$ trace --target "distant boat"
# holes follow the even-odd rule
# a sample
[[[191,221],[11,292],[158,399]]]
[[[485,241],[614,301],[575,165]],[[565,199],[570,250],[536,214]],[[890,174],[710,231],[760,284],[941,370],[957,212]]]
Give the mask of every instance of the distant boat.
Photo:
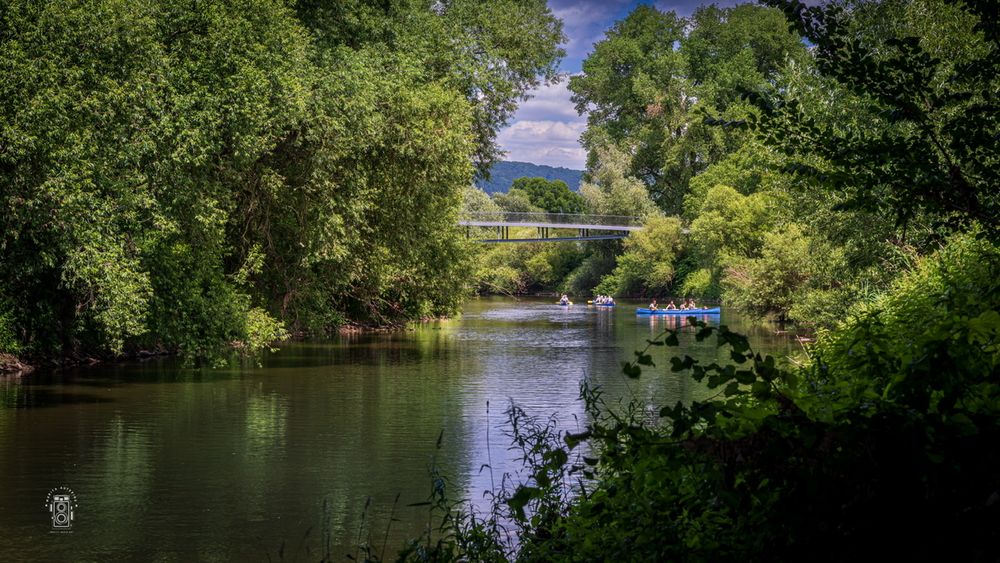
[[[566,307],[573,305],[573,304],[571,301],[566,303],[558,302],[557,301],[557,305],[561,306]]]
[[[636,315],[695,315],[720,314],[721,311],[719,307],[713,308],[691,309],[686,310],[676,309],[669,310],[663,309],[654,310],[646,308],[640,308],[636,309]]]
[[[601,307],[613,307],[617,304],[613,303],[595,303],[592,305],[596,306]]]

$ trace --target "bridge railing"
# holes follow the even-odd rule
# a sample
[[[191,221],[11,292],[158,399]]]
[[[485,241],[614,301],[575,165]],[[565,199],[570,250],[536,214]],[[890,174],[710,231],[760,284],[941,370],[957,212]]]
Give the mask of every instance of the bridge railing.
[[[585,214],[521,212],[467,212],[460,215],[459,220],[461,224],[470,223],[483,223],[536,224],[540,223],[553,224],[578,225],[583,224],[596,226],[641,227],[643,223],[641,217],[629,216]]]

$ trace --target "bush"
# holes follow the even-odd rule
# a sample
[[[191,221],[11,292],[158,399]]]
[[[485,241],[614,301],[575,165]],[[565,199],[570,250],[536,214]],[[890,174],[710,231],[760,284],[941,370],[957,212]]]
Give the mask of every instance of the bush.
[[[0,301],[0,353],[19,354],[21,347],[14,328],[15,324],[12,314],[2,301]]]
[[[715,276],[710,268],[703,268],[694,271],[685,276],[681,285],[681,293],[684,295],[691,295],[701,297],[715,297],[719,295],[719,290],[718,286],[715,282]]]
[[[625,241],[623,254],[619,257],[615,270],[609,275],[604,277],[595,291],[600,294],[617,295],[633,293],[637,291],[656,293],[661,293],[671,287],[675,274],[675,262],[681,249],[682,226],[680,220],[672,217],[650,216],[646,221],[643,230],[631,234]]]
[[[990,343],[990,335],[996,333],[1000,307],[1000,251],[995,245],[969,234],[956,236],[936,254],[919,260],[915,269],[898,280],[892,289],[868,304],[860,307],[835,330],[823,332],[815,350],[817,368],[827,381],[849,381],[853,390],[865,385],[879,390],[902,371],[911,375],[921,366],[944,373],[958,372],[986,377],[990,374],[990,350],[997,351],[995,340]]]

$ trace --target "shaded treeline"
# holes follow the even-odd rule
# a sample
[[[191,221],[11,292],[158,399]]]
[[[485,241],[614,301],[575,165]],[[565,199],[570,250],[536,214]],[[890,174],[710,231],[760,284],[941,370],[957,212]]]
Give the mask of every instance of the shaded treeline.
[[[475,166],[486,170],[498,155],[494,134],[510,119],[519,99],[532,87],[553,77],[563,31],[542,0],[343,2],[108,0],[39,2],[4,0],[0,9],[0,237],[0,351],[39,356],[110,353],[155,346],[209,359],[233,346],[256,350],[288,331],[318,333],[348,321],[381,324],[452,312],[468,291],[466,254],[454,224],[463,188],[470,184]]]

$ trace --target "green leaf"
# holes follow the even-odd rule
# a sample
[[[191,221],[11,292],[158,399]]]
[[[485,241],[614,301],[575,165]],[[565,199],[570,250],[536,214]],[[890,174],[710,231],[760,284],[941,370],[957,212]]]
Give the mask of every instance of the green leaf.
[[[706,338],[710,336],[714,332],[714,328],[709,326],[705,326],[698,331],[695,336],[696,341],[702,341]],[[689,317],[690,319],[694,319],[694,317]]]
[[[589,430],[581,433],[571,433],[567,432],[564,436],[564,440],[570,449],[574,449],[577,445],[591,437],[591,433]]]
[[[548,451],[543,455],[543,460],[546,460],[547,464],[550,468],[557,469],[562,467],[568,461],[568,455],[566,451],[560,448],[556,448]]]
[[[507,499],[507,503],[513,511],[516,518],[522,521],[526,519],[524,509],[530,500],[537,497],[540,493],[540,489],[533,487],[521,485],[510,498]]]
[[[637,365],[630,362],[623,362],[622,367],[623,373],[628,377],[634,379],[640,377],[642,369]]]

